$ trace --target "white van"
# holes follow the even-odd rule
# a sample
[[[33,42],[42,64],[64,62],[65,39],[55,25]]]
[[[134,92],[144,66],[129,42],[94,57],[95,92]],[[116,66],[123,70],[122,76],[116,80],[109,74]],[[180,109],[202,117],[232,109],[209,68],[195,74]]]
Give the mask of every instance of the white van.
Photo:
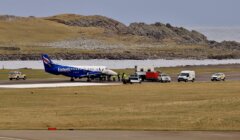
[[[192,71],[186,70],[188,71],[181,71],[181,72],[178,76],[178,82],[184,81],[185,82],[191,81],[194,82],[196,78],[195,75],[196,77],[195,72],[196,71]]]

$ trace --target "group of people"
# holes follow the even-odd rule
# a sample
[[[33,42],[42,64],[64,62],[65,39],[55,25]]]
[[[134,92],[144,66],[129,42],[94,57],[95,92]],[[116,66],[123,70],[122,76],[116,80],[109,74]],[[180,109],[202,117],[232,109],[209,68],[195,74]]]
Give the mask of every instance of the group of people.
[[[119,82],[123,80],[123,79],[127,79],[128,77],[128,75],[124,73],[120,74],[119,72],[117,76],[112,76],[112,80],[115,81],[119,81]]]

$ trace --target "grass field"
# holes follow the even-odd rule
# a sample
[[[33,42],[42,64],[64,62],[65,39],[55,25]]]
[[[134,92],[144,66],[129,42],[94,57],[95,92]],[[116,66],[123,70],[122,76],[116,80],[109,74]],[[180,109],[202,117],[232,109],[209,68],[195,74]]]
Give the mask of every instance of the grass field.
[[[56,127],[59,129],[93,129],[144,130],[240,130],[240,82],[229,82],[223,83],[184,83],[129,85],[98,87],[86,87],[64,88],[38,89],[1,89],[0,94],[0,129],[46,129],[49,127]]]

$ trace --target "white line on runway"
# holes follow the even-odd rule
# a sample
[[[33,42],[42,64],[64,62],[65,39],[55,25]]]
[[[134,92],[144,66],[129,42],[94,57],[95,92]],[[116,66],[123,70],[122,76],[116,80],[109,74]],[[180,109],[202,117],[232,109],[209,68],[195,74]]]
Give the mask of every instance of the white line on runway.
[[[19,89],[24,88],[49,88],[64,87],[71,87],[86,86],[101,86],[116,85],[121,85],[118,83],[49,83],[45,84],[23,84],[7,85],[0,85],[0,88],[15,88]]]
[[[27,140],[25,139],[14,138],[6,137],[0,137],[0,140]]]

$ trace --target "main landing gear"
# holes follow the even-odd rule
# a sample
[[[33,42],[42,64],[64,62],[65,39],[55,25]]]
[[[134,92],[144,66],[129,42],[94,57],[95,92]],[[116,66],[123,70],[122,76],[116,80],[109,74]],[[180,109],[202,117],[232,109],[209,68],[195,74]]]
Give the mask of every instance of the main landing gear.
[[[92,80],[89,76],[87,79],[87,82],[91,82]],[[75,80],[73,77],[69,80],[72,82],[76,81]]]
[[[91,78],[89,76],[87,79],[87,82],[91,82]]]

